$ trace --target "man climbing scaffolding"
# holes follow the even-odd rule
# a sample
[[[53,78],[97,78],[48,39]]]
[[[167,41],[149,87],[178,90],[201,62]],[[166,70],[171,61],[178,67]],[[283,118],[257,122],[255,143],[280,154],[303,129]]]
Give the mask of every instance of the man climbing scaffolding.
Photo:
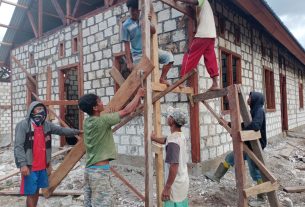
[[[208,0],[174,0],[198,6],[200,10],[198,21],[197,31],[193,40],[188,50],[184,55],[180,73],[182,77],[191,70],[196,68],[202,56],[204,56],[205,65],[209,74],[212,79],[212,85],[208,90],[215,90],[219,89],[218,80],[219,73],[216,56],[214,48],[215,41],[216,35],[216,30],[213,12],[210,5]]]

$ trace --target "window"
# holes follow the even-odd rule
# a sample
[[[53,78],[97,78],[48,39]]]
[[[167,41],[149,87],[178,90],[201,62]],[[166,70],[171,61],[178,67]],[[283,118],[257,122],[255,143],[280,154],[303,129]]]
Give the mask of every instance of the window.
[[[224,37],[225,35],[226,24],[226,20],[223,16],[219,16],[218,20],[219,32],[219,36]]]
[[[234,31],[235,43],[237,45],[241,45],[241,36],[240,27],[239,26],[235,26],[235,33]]]
[[[300,109],[303,109],[304,108],[304,104],[303,89],[303,83],[300,82],[299,85],[299,99]]]
[[[78,37],[74,37],[72,40],[72,51],[73,53],[77,53],[78,51]]]
[[[59,57],[62,58],[64,57],[65,53],[64,52],[65,48],[64,47],[64,43],[62,42],[60,43],[59,44]]]
[[[221,62],[222,82],[222,87],[224,88],[229,86],[233,84],[241,84],[241,60],[240,56],[236,55],[226,51],[221,51]],[[225,97],[223,100],[223,110],[229,110],[229,104],[227,99]]]
[[[33,67],[34,65],[34,55],[31,51],[29,54],[29,67]]]
[[[303,109],[304,107],[304,102],[303,91],[304,93],[303,84],[303,73],[300,69],[299,72],[299,101],[300,109]]]
[[[274,80],[274,72],[269,69],[265,68],[264,70],[265,80],[265,91],[266,103],[267,109],[270,109],[275,110],[275,97]]]

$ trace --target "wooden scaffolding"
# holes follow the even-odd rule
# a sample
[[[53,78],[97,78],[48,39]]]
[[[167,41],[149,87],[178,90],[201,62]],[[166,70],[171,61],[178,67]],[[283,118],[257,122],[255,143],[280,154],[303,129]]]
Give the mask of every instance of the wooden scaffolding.
[[[142,16],[141,20],[142,30],[142,34],[143,56],[139,64],[135,66],[130,74],[125,80],[121,75],[117,68],[118,66],[114,63],[111,74],[116,82],[120,87],[108,104],[106,108],[111,108],[118,112],[130,99],[141,85],[146,88],[146,94],[143,105],[142,103],[134,113],[126,117],[117,125],[111,130],[114,132],[134,118],[144,112],[144,134],[145,156],[145,195],[143,195],[126,180],[112,167],[111,170],[117,178],[127,185],[128,188],[137,195],[140,199],[145,201],[145,206],[153,207],[153,155],[155,153],[157,198],[157,205],[162,207],[161,195],[163,188],[163,150],[161,146],[151,142],[151,134],[154,129],[157,136],[161,135],[161,115],[160,99],[170,92],[182,93],[187,94],[194,103],[190,104],[191,136],[199,136],[199,102],[202,102],[215,117],[220,121],[221,120],[205,100],[224,96],[228,96],[231,116],[231,127],[224,125],[226,129],[231,135],[233,139],[233,143],[236,174],[236,180],[239,198],[238,205],[239,207],[247,206],[247,197],[266,192],[268,196],[271,206],[280,206],[276,194],[278,186],[276,179],[264,165],[264,161],[258,140],[260,136],[258,132],[250,131],[242,131],[240,125],[242,116],[244,124],[250,123],[251,119],[239,86],[234,85],[216,92],[209,92],[202,94],[198,94],[198,76],[195,70],[189,73],[169,87],[159,83],[158,52],[158,48],[157,33],[151,36],[150,29],[150,22],[147,16],[151,15],[153,24],[157,25],[156,15],[153,9],[152,0],[141,0],[141,6]],[[85,147],[81,137],[80,141],[72,148],[58,168],[49,176],[49,188],[42,192],[45,197],[50,197],[56,188],[85,153]],[[253,160],[262,172],[264,183],[250,188],[245,189],[245,174],[243,158],[244,151]],[[189,42],[193,37],[193,32],[195,28],[196,19],[195,10],[191,8],[170,0],[163,0],[161,1],[183,13],[189,17],[188,26]],[[62,100],[58,101],[51,101],[51,73],[48,68],[48,77],[47,101],[48,105],[68,105],[75,104],[75,102]],[[193,162],[200,162],[200,139],[192,139],[192,158]],[[14,56],[11,57],[22,70],[33,84],[37,85],[36,81]],[[53,109],[49,106],[49,111],[56,116],[62,125],[67,127],[67,124],[58,117]],[[80,57],[80,68],[79,73],[80,77],[80,81],[83,81],[82,57]],[[179,88],[178,86],[188,79],[191,87]],[[242,142],[251,141],[253,152]],[[0,181],[18,173],[17,171],[7,176],[0,178]],[[42,101],[37,95],[33,93],[37,100]],[[79,47],[82,48],[82,41],[79,41]],[[83,85],[79,88],[83,93]],[[80,56],[82,55],[82,50],[80,50]]]

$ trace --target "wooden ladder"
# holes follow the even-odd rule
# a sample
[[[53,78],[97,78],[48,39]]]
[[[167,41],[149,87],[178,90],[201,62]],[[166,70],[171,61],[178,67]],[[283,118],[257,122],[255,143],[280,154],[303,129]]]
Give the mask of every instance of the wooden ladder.
[[[276,179],[266,167],[264,161],[261,146],[259,142],[261,135],[259,131],[258,132],[251,130],[243,131],[241,128],[241,117],[245,125],[251,123],[251,117],[247,107],[244,95],[242,94],[240,85],[232,85],[228,87],[217,91],[211,91],[193,96],[194,102],[202,102],[212,114],[224,127],[230,134],[232,138],[235,164],[235,169],[236,183],[238,195],[238,206],[241,207],[248,206],[248,198],[262,193],[267,193],[268,199],[271,207],[276,207],[280,206],[276,192],[279,186]],[[246,153],[257,166],[261,172],[263,183],[246,189],[246,182],[244,160],[244,153]],[[219,98],[224,96],[227,96],[229,103],[231,123],[231,127],[226,124],[217,114],[206,101],[210,99]],[[250,150],[244,142],[249,141],[253,150]]]

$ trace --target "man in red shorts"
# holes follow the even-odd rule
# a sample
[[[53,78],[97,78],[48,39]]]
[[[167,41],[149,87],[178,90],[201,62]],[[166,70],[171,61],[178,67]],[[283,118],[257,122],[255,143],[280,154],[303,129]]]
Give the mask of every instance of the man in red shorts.
[[[210,5],[208,0],[174,0],[179,1],[190,4],[198,6],[200,8],[199,19],[198,23],[197,32],[189,48],[187,53],[185,53],[182,64],[181,71],[181,76],[183,76],[191,70],[197,67],[198,64],[201,57],[204,56],[205,65],[209,74],[213,81],[212,85],[208,90],[215,90],[219,89],[218,80],[219,73],[218,69],[216,56],[214,46],[216,35],[216,31],[214,17],[213,12]]]

